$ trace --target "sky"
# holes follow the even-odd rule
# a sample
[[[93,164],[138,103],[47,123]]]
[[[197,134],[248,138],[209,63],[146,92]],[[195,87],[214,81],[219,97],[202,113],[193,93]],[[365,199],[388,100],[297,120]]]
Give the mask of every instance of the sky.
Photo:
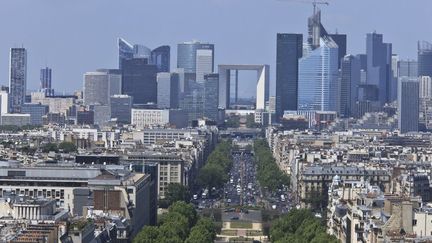
[[[197,40],[215,43],[215,64],[271,64],[271,87],[274,94],[276,42],[276,33],[303,33],[305,40],[307,29],[307,18],[313,11],[309,0],[118,0],[0,0],[0,84],[8,85],[9,48],[24,46],[28,51],[28,89],[34,90],[39,88],[39,69],[47,65],[53,69],[53,87],[57,93],[69,93],[82,88],[84,72],[101,68],[117,68],[117,38],[122,37],[131,43],[143,44],[151,48],[166,44],[171,46],[171,68],[176,68],[176,44],[184,41]],[[432,0],[328,0],[331,5],[322,7],[322,23],[330,33],[337,31],[348,35],[348,53],[352,54],[365,53],[365,34],[375,31],[384,35],[384,41],[393,43],[393,52],[398,54],[403,58],[416,58],[417,40],[432,40],[432,32],[429,27]],[[253,92],[252,86],[245,82],[240,87],[243,93]],[[248,80],[251,75],[245,75]]]

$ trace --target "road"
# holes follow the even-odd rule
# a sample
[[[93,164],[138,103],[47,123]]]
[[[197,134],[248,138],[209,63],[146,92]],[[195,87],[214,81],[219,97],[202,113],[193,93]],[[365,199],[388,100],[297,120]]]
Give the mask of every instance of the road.
[[[225,184],[223,190],[218,193],[220,197],[212,198],[202,198],[198,192],[198,199],[193,200],[200,209],[209,208],[225,208],[225,212],[230,212],[239,207],[259,207],[263,206],[267,209],[277,210],[279,213],[284,214],[288,212],[292,207],[292,198],[286,189],[271,193],[260,187],[257,178],[257,173],[253,155],[248,152],[236,152],[232,154],[233,158],[233,164],[228,176],[229,176],[229,180]]]

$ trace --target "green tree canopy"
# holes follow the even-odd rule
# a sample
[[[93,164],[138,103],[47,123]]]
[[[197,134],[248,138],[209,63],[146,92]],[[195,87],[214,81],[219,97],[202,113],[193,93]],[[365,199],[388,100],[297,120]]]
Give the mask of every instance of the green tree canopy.
[[[70,142],[63,142],[59,144],[58,148],[64,152],[67,153],[76,152],[77,150],[77,148],[75,144]]]
[[[270,230],[270,237],[273,242],[295,242],[304,243],[314,242],[319,243],[323,242],[330,243],[338,243],[337,239],[333,236],[328,235],[325,228],[322,223],[319,219],[315,217],[311,211],[307,209],[293,209],[286,215],[276,220]]]
[[[165,194],[165,199],[164,199],[166,207],[168,207],[174,203],[178,201],[190,202],[190,194],[189,189],[185,186],[181,184],[177,183],[170,183],[167,187]]]

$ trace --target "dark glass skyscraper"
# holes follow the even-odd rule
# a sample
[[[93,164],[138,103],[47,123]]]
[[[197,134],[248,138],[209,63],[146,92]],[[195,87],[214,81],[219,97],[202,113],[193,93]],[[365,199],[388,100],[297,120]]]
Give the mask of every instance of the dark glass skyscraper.
[[[134,57],[134,49],[133,45],[132,45],[123,39],[122,38],[118,38],[118,43],[119,61],[119,69],[121,69],[123,60],[130,59]]]
[[[408,78],[404,77],[399,81],[398,96],[398,127],[401,133],[413,132],[417,132],[419,127],[419,83],[417,79]]]
[[[45,93],[46,96],[53,96],[54,94],[54,90],[53,90],[51,85],[52,83],[52,69],[48,67],[47,67],[40,70],[40,88],[41,92]]]
[[[21,107],[25,101],[26,88],[27,68],[27,53],[25,48],[10,48],[9,79],[9,93],[10,105],[9,103],[11,113],[21,113]]]
[[[347,50],[347,35],[345,34],[330,34],[327,36],[331,37],[338,46],[339,66],[338,64],[339,70],[341,67],[341,63],[342,59],[346,56]]]
[[[418,75],[421,76],[431,76],[432,78],[432,44],[428,42],[424,41],[420,42],[418,42]]]
[[[357,57],[351,55],[347,55],[342,59],[341,64],[339,96],[339,112],[342,117],[349,117],[354,115],[355,104],[358,99],[358,89],[360,82],[360,59]]]
[[[148,59],[144,58],[135,58],[123,60],[122,65],[122,94],[126,94],[132,97],[133,103],[134,105],[152,103],[156,104],[157,100],[157,69],[156,65],[149,64]]]
[[[208,74],[204,76],[205,81],[204,84],[204,116],[214,121],[218,121],[218,108],[219,86],[219,75],[217,74]]]
[[[276,76],[276,119],[282,117],[285,110],[297,110],[298,88],[298,61],[302,56],[303,34],[291,34],[277,33]]]
[[[160,46],[152,51],[151,54],[151,62],[157,66],[158,72],[169,72],[170,70],[170,47],[168,46]]]
[[[383,35],[375,33],[369,33],[366,38],[367,70],[367,84],[374,85],[378,88],[378,100],[382,106],[386,103],[390,101],[392,73],[391,74],[392,52],[392,44],[388,43],[383,43]]]

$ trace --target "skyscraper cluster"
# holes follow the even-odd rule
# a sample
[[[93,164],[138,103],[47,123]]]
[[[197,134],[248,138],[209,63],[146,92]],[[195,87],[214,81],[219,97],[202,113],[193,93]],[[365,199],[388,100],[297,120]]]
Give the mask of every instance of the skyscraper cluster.
[[[276,92],[272,103],[274,107],[270,109],[269,84],[269,65],[221,64],[215,72],[215,44],[197,41],[183,42],[177,45],[177,68],[171,69],[170,65],[171,59],[170,46],[163,45],[153,49],[141,44],[131,44],[123,38],[118,38],[118,69],[102,69],[85,73],[83,80],[83,92],[66,98],[55,94],[52,85],[52,68],[46,67],[40,70],[40,89],[38,94],[27,95],[27,51],[23,48],[12,48],[10,52],[10,74],[8,91],[0,92],[3,113],[22,113],[22,106],[30,102],[48,106],[62,99],[74,99],[72,106],[65,108],[51,105],[51,110],[61,111],[60,116],[72,118],[67,122],[77,123],[79,115],[83,118],[92,113],[102,124],[113,120],[128,123],[132,118],[118,117],[132,113],[119,111],[119,109],[167,109],[183,111],[188,118],[189,123],[202,117],[220,122],[224,109],[238,109],[239,94],[238,74],[239,70],[250,70],[257,71],[257,84],[256,101],[251,107],[259,112],[274,113],[272,122],[281,122],[285,114],[306,115],[309,120],[326,111],[329,117],[352,118],[360,118],[370,112],[380,112],[390,109],[398,109],[399,128],[405,132],[432,129],[432,98],[430,94],[430,79],[432,75],[432,44],[424,41],[418,43],[418,60],[404,59],[393,53],[392,44],[385,42],[383,34],[373,32],[365,35],[365,53],[353,54],[347,52],[347,34],[328,32],[321,20],[321,9],[314,9],[313,15],[308,18],[308,36],[304,39],[302,34],[290,33],[277,33],[276,38]],[[411,124],[412,111],[419,113],[417,126]],[[416,90],[414,82],[418,84],[418,94],[407,94]],[[418,99],[416,103],[406,97]],[[401,91],[401,87],[411,87]],[[82,103],[74,102],[82,98]],[[405,113],[403,109],[412,109]],[[418,108],[411,107],[418,103]]]
[[[366,47],[365,54],[347,54],[347,35],[338,33],[334,34],[328,33],[321,21],[321,12],[318,8],[308,20],[308,36],[304,44],[302,34],[277,33],[276,68],[276,120],[281,120],[285,113],[309,114],[316,112],[335,112],[340,118],[347,118],[351,117],[360,118],[366,113],[383,111],[389,107],[398,107],[399,129],[403,132],[418,131],[419,126],[428,129],[432,128],[431,124],[432,116],[430,110],[432,103],[428,95],[419,96],[419,92],[429,85],[428,81],[432,74],[432,46],[427,42],[418,42],[418,60],[399,59],[399,55],[393,54],[392,44],[384,42],[383,35],[375,32],[366,34]],[[411,117],[420,117],[420,121],[414,119]],[[419,79],[423,80],[419,89]],[[399,90],[405,86],[406,90]]]

